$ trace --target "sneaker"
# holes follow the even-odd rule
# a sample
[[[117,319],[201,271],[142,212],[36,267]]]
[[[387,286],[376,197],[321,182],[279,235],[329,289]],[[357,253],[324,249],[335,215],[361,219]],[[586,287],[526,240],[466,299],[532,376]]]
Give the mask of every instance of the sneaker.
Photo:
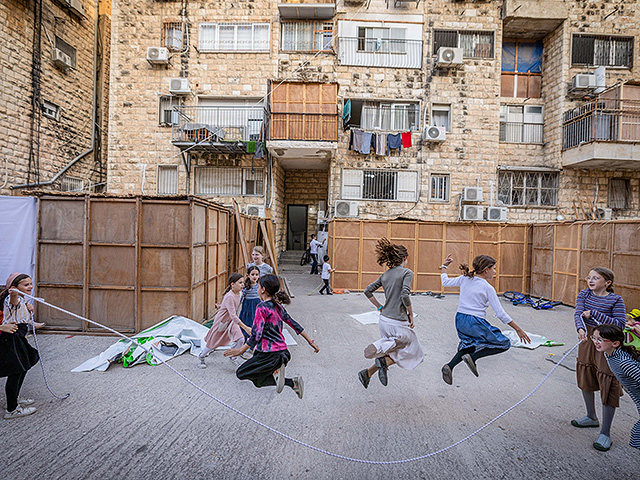
[[[240,359],[239,357],[230,357],[231,362],[237,367],[239,367],[243,363]]]
[[[298,398],[302,399],[303,397],[304,384],[302,376],[297,376],[293,378],[293,390],[298,396]]]
[[[445,364],[442,368],[442,377],[445,382],[449,385],[452,385],[452,370],[448,364]]]
[[[586,416],[579,419],[571,421],[571,425],[578,428],[596,428],[600,426],[598,420],[594,420],[587,416]]]
[[[29,406],[34,404],[35,402],[35,400],[34,399],[26,398],[18,398],[18,404],[22,406]]]
[[[276,383],[276,393],[280,393],[283,391],[285,384],[285,364],[282,364],[280,368],[275,371],[273,375]]]
[[[199,360],[198,368],[205,369],[207,368],[207,366],[205,362],[205,358],[204,357],[200,357]]]
[[[365,389],[367,389],[370,382],[370,377],[366,368],[358,373],[358,377]]]
[[[378,368],[378,377],[383,386],[387,386],[388,382],[388,377],[387,372],[388,368],[384,357],[379,357],[375,359],[375,363]]]
[[[22,417],[30,415],[36,412],[36,407],[23,407],[18,405],[16,409],[10,412],[7,410],[4,416],[4,419],[10,419]]]
[[[610,437],[603,434],[600,434],[596,441],[593,443],[593,447],[598,450],[601,451],[607,451],[611,448],[612,442],[611,438]]]
[[[246,351],[239,356],[245,360],[248,360],[253,357],[252,353],[251,354],[249,350]]]
[[[475,362],[471,356],[470,354],[464,354],[462,358],[463,360],[475,376],[477,377],[479,376]]]
[[[378,355],[377,349],[374,344],[369,344],[364,350],[364,354],[365,358],[369,359],[373,359],[374,358]]]

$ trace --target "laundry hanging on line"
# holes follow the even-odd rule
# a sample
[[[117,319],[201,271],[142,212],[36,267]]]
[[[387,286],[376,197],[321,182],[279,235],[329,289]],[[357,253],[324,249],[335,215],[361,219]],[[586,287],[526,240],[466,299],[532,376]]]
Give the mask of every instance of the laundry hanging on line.
[[[366,155],[373,153],[377,155],[384,156],[389,155],[390,150],[397,149],[399,154],[403,148],[410,148],[412,145],[411,132],[393,133],[369,132],[359,129],[351,129],[350,134],[349,149]]]

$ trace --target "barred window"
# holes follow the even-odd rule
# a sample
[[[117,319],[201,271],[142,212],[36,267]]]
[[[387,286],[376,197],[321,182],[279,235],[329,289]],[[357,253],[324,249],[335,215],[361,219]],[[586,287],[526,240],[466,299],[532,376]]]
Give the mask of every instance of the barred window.
[[[159,102],[158,117],[159,125],[166,126],[177,125],[179,122],[178,115],[179,115],[177,111],[173,110],[173,106],[179,105],[179,100],[177,96],[169,95],[159,96]]]
[[[445,127],[447,132],[451,132],[451,105],[447,104],[432,104],[431,109],[431,125],[433,125],[441,127]]]
[[[463,48],[463,57],[470,58],[494,58],[494,33],[482,31],[456,31],[434,30],[433,35],[433,55],[437,54],[439,48],[444,47]]]
[[[357,170],[353,169],[343,169],[342,174],[342,199],[359,199],[405,201],[417,201],[417,192],[418,172],[414,171],[401,171],[378,169]]]
[[[178,165],[168,165],[166,166],[158,166],[157,191],[158,195],[174,195],[178,193]]]
[[[572,65],[610,66],[614,66],[631,68],[633,63],[633,37],[621,37],[605,36],[583,35],[575,34],[572,40]]]
[[[351,99],[351,113],[348,121],[348,125],[362,128],[368,130],[395,131],[417,131],[419,128],[419,104],[411,102],[396,103],[376,101],[368,101]]]
[[[183,22],[163,22],[162,39],[162,46],[163,46],[174,52],[178,52],[183,49],[184,29],[185,26]]]
[[[61,178],[61,185],[60,189],[64,192],[82,192],[84,188],[84,183],[83,179],[66,175]]]
[[[308,21],[302,22],[282,22],[281,51],[332,51],[333,47],[333,23]]]
[[[498,201],[504,205],[513,206],[553,206],[557,205],[557,197],[559,178],[558,172],[518,171],[500,171],[498,177]]]
[[[450,177],[449,174],[431,174],[430,189],[430,201],[437,202],[449,202],[449,193],[450,189],[449,185],[450,181]]]
[[[195,193],[199,195],[235,195],[262,196],[264,191],[264,170],[247,168],[223,167],[196,167],[195,172]]]
[[[543,141],[543,107],[538,105],[501,105],[500,116],[499,141],[503,142],[518,143],[526,143],[541,144]]]
[[[75,48],[61,38],[55,35],[55,48],[61,51],[68,56],[71,60],[71,68],[75,68],[77,64],[76,57],[76,48]]]
[[[630,183],[628,179],[620,178],[612,178],[610,181],[608,207],[615,209],[626,209],[630,207],[631,201],[631,194]]]
[[[269,51],[269,41],[270,23],[199,23],[199,36],[198,49],[203,52],[226,51]]]

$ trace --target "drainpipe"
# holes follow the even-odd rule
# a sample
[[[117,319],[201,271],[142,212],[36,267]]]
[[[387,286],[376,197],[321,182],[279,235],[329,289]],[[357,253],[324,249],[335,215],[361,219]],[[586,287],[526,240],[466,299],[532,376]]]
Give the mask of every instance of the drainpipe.
[[[97,102],[97,60],[98,38],[99,0],[95,0],[95,13],[94,36],[94,64],[93,99],[92,126],[91,147],[73,159],[50,180],[43,182],[15,185],[10,187],[11,190],[22,188],[30,188],[50,185],[57,181],[62,175],[78,162],[94,151],[95,146],[96,130]]]

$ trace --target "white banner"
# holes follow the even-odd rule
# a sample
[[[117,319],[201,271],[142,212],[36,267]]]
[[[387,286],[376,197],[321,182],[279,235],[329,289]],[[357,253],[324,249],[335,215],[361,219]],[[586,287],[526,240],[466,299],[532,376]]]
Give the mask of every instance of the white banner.
[[[36,254],[37,226],[37,199],[33,197],[22,197],[0,196],[0,286],[4,287],[6,280],[11,273],[18,272],[30,275],[34,281]]]

